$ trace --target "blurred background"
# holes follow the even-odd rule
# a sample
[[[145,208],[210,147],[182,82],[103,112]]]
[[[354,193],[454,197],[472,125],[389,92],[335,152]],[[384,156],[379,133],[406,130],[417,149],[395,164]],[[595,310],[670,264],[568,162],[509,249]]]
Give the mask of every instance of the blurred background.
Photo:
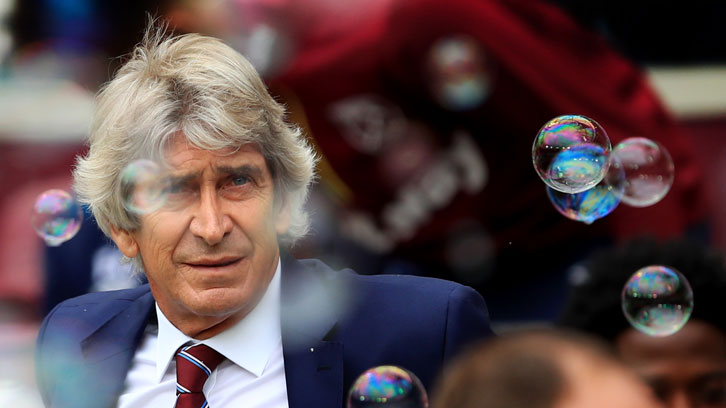
[[[292,249],[296,256],[320,258],[336,267],[351,267],[363,274],[413,274],[454,280],[475,287],[486,299],[495,330],[554,321],[562,308],[570,287],[586,279],[579,264],[593,252],[641,235],[662,238],[687,237],[726,251],[726,177],[726,3],[699,1],[666,3],[609,1],[362,0],[0,0],[0,188],[0,332],[0,377],[0,402],[12,393],[27,395],[28,406],[38,406],[33,394],[32,346],[42,317],[60,300],[94,290],[106,290],[137,285],[120,256],[87,215],[79,235],[58,247],[47,248],[31,227],[31,212],[36,196],[49,188],[68,189],[75,156],[84,151],[96,91],[108,80],[141,37],[149,15],[165,18],[176,33],[197,32],[219,37],[248,57],[264,77],[272,93],[290,109],[290,119],[302,127],[323,158],[318,169],[320,177],[308,204],[314,218],[312,234]],[[649,208],[621,207],[590,226],[564,218],[554,209],[532,165],[532,143],[541,125],[561,114],[584,114],[604,126],[614,145],[624,138],[640,136],[656,140],[668,149],[675,163],[675,181],[666,198]]]

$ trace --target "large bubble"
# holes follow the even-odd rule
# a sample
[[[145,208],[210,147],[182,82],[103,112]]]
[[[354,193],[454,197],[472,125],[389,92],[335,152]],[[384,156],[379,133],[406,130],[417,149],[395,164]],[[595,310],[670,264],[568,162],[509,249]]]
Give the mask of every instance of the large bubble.
[[[622,164],[626,177],[625,189],[622,201],[630,206],[641,207],[653,205],[662,199],[670,189],[674,179],[674,165],[671,157],[667,150],[659,143],[649,139],[640,137],[635,137],[624,140],[615,147],[612,154],[616,156]]]
[[[668,336],[680,330],[686,323],[690,317],[693,307],[693,293],[689,283],[683,275],[672,267],[655,265],[642,268],[632,275],[625,285],[622,292],[622,309],[627,319],[634,328],[646,334],[653,336]]]
[[[605,177],[594,187],[581,193],[568,194],[546,187],[549,199],[558,212],[570,219],[590,224],[596,220],[604,217],[611,213],[619,204],[625,187],[625,174],[620,164],[615,157],[611,156],[609,160],[610,164]]]
[[[399,408],[428,408],[428,398],[426,391],[418,378],[409,371],[396,366],[385,365],[372,368],[360,375],[351,388],[349,393],[347,407],[352,408],[380,407]]]
[[[74,237],[80,229],[83,219],[83,212],[81,207],[67,191],[56,189],[51,189],[40,194],[36,200],[33,209],[31,220],[32,225],[37,234],[43,239],[48,246],[58,246]]]
[[[460,35],[441,38],[433,44],[429,52],[427,64],[430,78],[429,83],[435,98],[445,108],[458,111],[469,110],[479,106],[489,97],[491,85],[491,68],[479,43],[472,37]]]
[[[87,329],[80,323],[80,319],[72,319],[68,318],[48,330],[53,330],[53,334],[44,337],[42,341],[43,346],[35,367],[45,378],[50,379],[54,385],[53,394],[54,407],[95,408],[109,406],[101,401],[108,401],[108,391],[116,391],[117,379],[115,375],[100,375],[96,365],[83,358],[79,358],[73,353],[67,352],[78,348],[80,331]],[[91,349],[97,352],[106,348],[112,348],[116,339],[108,338],[94,343]],[[88,387],[93,387],[93,392],[89,392]]]
[[[532,149],[532,158],[535,169],[542,180],[551,188],[558,191],[571,194],[585,191],[597,185],[604,177],[608,168],[608,160],[611,150],[611,144],[606,132],[597,122],[584,116],[578,115],[563,115],[555,118],[546,123],[540,130],[534,142]]]
[[[120,183],[123,199],[124,208],[135,214],[141,215],[153,212],[161,208],[166,202],[169,190],[169,180],[161,166],[151,160],[141,159],[129,163],[122,171],[120,175]]]

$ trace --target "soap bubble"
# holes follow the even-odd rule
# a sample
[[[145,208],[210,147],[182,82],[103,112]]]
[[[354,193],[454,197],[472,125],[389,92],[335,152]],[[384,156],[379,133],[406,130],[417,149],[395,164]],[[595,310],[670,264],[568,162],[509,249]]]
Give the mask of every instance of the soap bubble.
[[[425,390],[419,379],[409,371],[396,366],[385,365],[372,368],[360,375],[351,388],[349,393],[347,407],[352,408],[377,407],[404,408],[428,408],[428,398]]]
[[[608,170],[605,177],[594,187],[583,192],[572,194],[563,193],[546,186],[549,199],[557,210],[566,217],[576,221],[580,221],[589,224],[610,214],[619,204],[625,188],[625,172],[616,157],[610,155]]]
[[[540,130],[533,144],[532,153],[533,164],[540,178],[551,188],[558,191],[572,194],[585,191],[597,185],[604,177],[608,168],[608,160],[611,150],[610,141],[605,131],[597,122],[584,116],[578,115],[563,115],[555,118],[546,123]]]
[[[478,42],[474,38],[460,35],[445,37],[435,42],[430,49],[427,62],[433,94],[440,104],[446,108],[457,111],[472,109],[482,104],[490,94],[491,82],[491,68],[487,62],[486,57]]]
[[[40,373],[54,385],[53,396],[54,405],[59,407],[92,408],[109,406],[109,393],[115,393],[117,387],[116,375],[98,375],[103,373],[96,364],[88,364],[88,360],[80,358],[67,351],[78,347],[79,342],[87,335],[85,325],[79,323],[77,319],[60,317],[58,324],[46,333],[52,332],[54,336],[47,336],[42,339],[42,353],[36,356],[36,370]],[[99,336],[91,349],[94,356],[103,355],[111,355],[119,349],[117,339],[112,336]],[[84,308],[84,312],[91,309],[90,304],[88,309]],[[92,384],[93,390],[88,389]]]
[[[641,207],[653,205],[662,199],[670,189],[674,179],[674,164],[668,151],[659,143],[649,139],[640,137],[625,139],[614,148],[613,155],[617,156],[625,171],[626,179],[625,189],[622,201],[630,206]]]
[[[123,170],[120,175],[122,196],[123,196],[123,206],[129,211],[135,214],[147,214],[155,211],[159,209],[165,204],[169,190],[169,180],[162,168],[156,163],[150,160],[145,159],[141,159],[129,163]]]
[[[693,293],[689,283],[681,273],[671,267],[655,265],[642,268],[632,275],[625,285],[622,292],[622,308],[626,318],[635,329],[652,336],[668,336],[680,330],[687,322],[692,312],[693,306]]]
[[[36,232],[45,242],[49,246],[58,246],[74,237],[80,229],[83,219],[83,212],[81,207],[67,191],[56,189],[52,189],[46,191],[39,195],[35,202],[31,219],[32,226]]]

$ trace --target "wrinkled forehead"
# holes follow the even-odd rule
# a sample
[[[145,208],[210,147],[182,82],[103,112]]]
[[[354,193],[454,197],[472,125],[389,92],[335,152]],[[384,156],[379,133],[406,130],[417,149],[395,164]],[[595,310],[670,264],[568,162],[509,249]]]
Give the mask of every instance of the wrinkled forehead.
[[[227,147],[221,149],[209,150],[192,144],[182,135],[174,135],[164,149],[163,159],[168,169],[171,173],[190,171],[200,171],[203,167],[216,168],[224,168],[235,167],[244,165],[256,167],[269,174],[266,161],[258,145],[253,143],[243,144],[239,146]]]

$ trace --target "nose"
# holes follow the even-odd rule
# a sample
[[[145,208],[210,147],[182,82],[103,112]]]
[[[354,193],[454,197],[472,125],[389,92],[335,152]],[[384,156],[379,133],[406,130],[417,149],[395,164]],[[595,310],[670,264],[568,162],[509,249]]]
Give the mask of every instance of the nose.
[[[230,233],[232,226],[231,218],[224,212],[223,204],[217,195],[216,189],[212,188],[210,189],[205,189],[201,192],[198,207],[190,224],[190,230],[192,234],[201,239],[209,246],[214,246],[222,242],[225,236]]]

